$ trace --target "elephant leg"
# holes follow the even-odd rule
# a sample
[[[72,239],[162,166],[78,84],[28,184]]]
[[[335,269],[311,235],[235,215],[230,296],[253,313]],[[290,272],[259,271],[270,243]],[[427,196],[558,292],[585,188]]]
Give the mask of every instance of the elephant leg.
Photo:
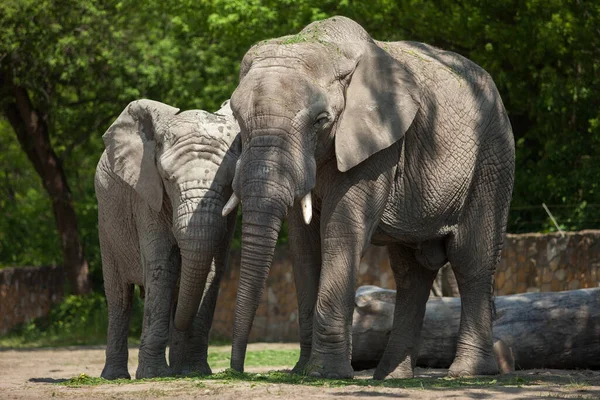
[[[493,314],[493,280],[495,269],[500,259],[511,191],[508,185],[499,185],[503,178],[508,181],[511,170],[495,170],[492,165],[485,165],[475,178],[477,183],[472,197],[466,205],[463,223],[451,237],[447,246],[447,252],[450,263],[455,274],[461,298],[461,318],[458,336],[456,355],[449,371],[449,376],[493,375],[498,373],[498,367],[494,356],[492,332]],[[488,184],[496,181],[495,185]]]
[[[321,210],[321,251],[322,263],[319,286],[313,321],[312,351],[307,370],[311,375],[329,378],[353,378],[353,372],[351,365],[352,318],[354,310],[354,295],[357,273],[361,258],[382,215],[385,204],[388,198],[391,178],[383,175],[371,176],[356,170],[345,176],[339,174],[340,180],[325,190]],[[369,163],[378,161],[370,159],[363,168],[370,168]]]
[[[179,250],[175,245],[169,242],[167,234],[158,239],[149,241],[149,246],[142,245],[144,264],[144,278],[145,296],[142,334],[139,352],[139,361],[136,375],[136,379],[170,375],[170,372],[166,362],[165,351],[169,336],[170,317],[174,293],[178,278],[180,261]]]
[[[292,257],[295,283],[298,305],[298,317],[300,340],[300,358],[291,372],[296,373],[303,373],[310,358],[312,346],[313,318],[319,284],[319,277],[321,269],[321,251],[319,214],[318,210],[313,210],[313,216],[310,224],[306,225],[303,219],[301,207],[297,206],[292,209],[288,217],[288,234]]]
[[[102,255],[103,265],[103,271],[105,286],[105,293],[107,301],[108,311],[108,323],[106,357],[106,362],[100,377],[111,380],[121,378],[130,379],[130,375],[128,371],[128,348],[127,341],[131,314],[134,285],[123,282],[117,271],[118,267],[112,257]]]
[[[489,268],[491,260],[483,261],[466,252],[463,253],[458,252],[450,257],[457,261],[451,263],[456,277],[461,299],[461,317],[457,343],[456,355],[449,371],[450,376],[494,375],[498,373],[498,368],[493,352],[492,328],[493,316],[493,273]]]
[[[437,270],[433,270],[423,267],[416,257],[415,250],[398,244],[388,245],[390,261],[394,275],[397,288],[393,326],[387,346],[374,374],[374,379],[397,378],[412,378],[419,351],[420,337],[426,305],[433,282],[437,274]]]

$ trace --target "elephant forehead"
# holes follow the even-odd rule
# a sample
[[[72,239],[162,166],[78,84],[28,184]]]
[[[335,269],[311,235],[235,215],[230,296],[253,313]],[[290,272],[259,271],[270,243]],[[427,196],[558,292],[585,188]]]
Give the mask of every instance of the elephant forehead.
[[[228,150],[224,143],[216,139],[198,135],[192,135],[186,138],[180,138],[174,146],[163,150],[159,156],[161,160],[161,165],[165,170],[169,169],[173,170],[184,169],[186,164],[193,163],[195,167],[199,166],[211,169],[216,169],[221,163]]]
[[[263,45],[263,46],[258,45],[253,58],[251,69],[261,69],[271,67],[278,67],[290,69],[300,72],[307,73],[314,77],[332,75],[334,74],[330,50],[337,45],[332,43],[322,42],[309,42],[293,43],[287,44],[284,42],[280,44]]]
[[[172,145],[164,147],[158,154],[160,167],[168,179],[178,182],[193,180],[210,180],[216,177],[221,167],[230,147],[231,143],[224,139],[228,136],[225,134],[216,136],[209,133],[204,125],[199,128],[194,126],[186,130],[186,134],[177,137]],[[235,136],[235,132],[231,129],[230,136]]]
[[[299,74],[294,71],[288,72],[274,69],[265,75],[265,69],[259,69],[250,73],[247,78],[232,97],[238,118],[246,130],[259,129],[276,125],[285,129],[290,124],[302,124],[304,115],[301,111],[316,108],[324,108],[327,104],[327,89],[304,74]]]
[[[168,176],[169,181],[177,185],[184,191],[186,187],[197,188],[212,188],[218,191],[222,190],[228,183],[232,174],[234,163],[231,159],[224,163],[227,155],[216,154],[205,151],[198,151],[196,152],[187,152],[174,157],[168,157],[161,162],[164,172]]]
[[[163,139],[163,144],[167,147],[171,147],[175,148],[182,147],[195,143],[206,144],[226,150],[230,147],[239,131],[239,128],[233,116],[224,116],[212,114],[204,111],[187,111],[173,118],[161,126],[160,135]]]

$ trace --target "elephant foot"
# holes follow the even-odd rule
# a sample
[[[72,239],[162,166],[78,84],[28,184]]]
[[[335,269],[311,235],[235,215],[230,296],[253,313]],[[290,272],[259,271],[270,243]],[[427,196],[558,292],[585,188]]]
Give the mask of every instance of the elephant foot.
[[[136,371],[136,379],[152,378],[159,377],[171,376],[172,374],[170,370],[167,365],[165,360],[162,360],[162,362],[149,362],[140,360],[138,367]]]
[[[352,379],[354,371],[346,354],[341,354],[339,355],[321,355],[312,357],[304,368],[304,373],[305,373],[312,377],[332,379]]]
[[[411,360],[410,356],[406,357],[403,362],[402,362],[394,368],[390,366],[392,360],[386,360],[385,356],[380,361],[374,373],[373,379],[377,380],[392,379],[410,379],[414,377],[414,371]]]
[[[101,377],[107,380],[124,379],[131,379],[131,377],[126,366],[124,367],[113,367],[106,364],[101,374]]]
[[[464,377],[482,375],[497,375],[499,372],[498,366],[493,354],[476,357],[468,357],[464,356],[456,358],[450,367],[448,374],[449,377]]]
[[[172,367],[172,371],[171,371],[173,375],[211,375],[212,371],[210,367],[206,361],[201,361],[193,363],[187,363],[183,365],[179,366]]]
[[[298,374],[302,375],[306,373],[306,368],[309,362],[309,357],[305,357],[301,355],[300,358],[296,364],[293,368],[291,372],[295,374]]]

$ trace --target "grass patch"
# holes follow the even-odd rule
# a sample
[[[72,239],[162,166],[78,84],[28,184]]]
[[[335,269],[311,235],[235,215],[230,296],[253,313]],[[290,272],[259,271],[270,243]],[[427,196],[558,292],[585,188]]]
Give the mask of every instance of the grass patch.
[[[272,350],[250,351],[246,354],[245,365],[247,367],[254,367],[267,366],[271,367],[292,366],[299,360],[300,350],[292,349],[294,350]],[[209,346],[208,357],[208,362],[212,369],[228,367],[230,363],[231,352],[229,350],[212,352]]]
[[[578,381],[571,378],[569,383],[565,386],[566,389],[575,390],[581,390],[591,385],[587,382],[583,381]]]
[[[249,382],[253,383],[301,385],[321,387],[333,387],[356,386],[414,389],[472,388],[478,388],[498,386],[515,386],[538,385],[539,381],[532,380],[517,376],[507,376],[495,378],[429,378],[395,379],[380,381],[369,379],[335,380],[309,377],[285,372],[253,373],[240,373],[229,369],[222,372],[207,376],[170,377],[135,380],[121,380],[108,381],[101,378],[90,377],[84,374],[58,384],[70,387],[93,386],[105,384],[134,384],[148,382],[188,381],[202,387],[206,381],[212,381],[216,383],[222,383]]]

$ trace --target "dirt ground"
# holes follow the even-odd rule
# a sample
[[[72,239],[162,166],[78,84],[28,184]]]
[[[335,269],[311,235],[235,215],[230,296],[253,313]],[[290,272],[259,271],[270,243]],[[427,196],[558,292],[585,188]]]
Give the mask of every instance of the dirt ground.
[[[536,381],[536,385],[510,386],[498,386],[479,388],[407,389],[365,386],[326,387],[237,381],[193,380],[118,385],[112,384],[74,388],[56,384],[82,373],[98,378],[104,363],[104,346],[91,347],[72,347],[52,349],[0,350],[0,399],[44,399],[52,397],[74,399],[138,399],[167,398],[190,399],[204,397],[224,399],[307,398],[345,398],[354,399],[364,397],[371,399],[385,399],[393,397],[412,399],[538,399],[552,398],[575,399],[600,399],[600,371],[588,371],[538,370],[520,371],[516,374]],[[249,350],[297,348],[297,344],[259,344],[250,344]],[[447,371],[438,369],[418,369],[417,377],[443,377]],[[129,373],[134,374],[137,365],[137,350],[132,348],[130,352]],[[371,377],[373,371],[357,372],[357,379]],[[250,369],[246,372],[264,372],[283,367]],[[222,347],[221,351],[227,351],[227,347]]]

